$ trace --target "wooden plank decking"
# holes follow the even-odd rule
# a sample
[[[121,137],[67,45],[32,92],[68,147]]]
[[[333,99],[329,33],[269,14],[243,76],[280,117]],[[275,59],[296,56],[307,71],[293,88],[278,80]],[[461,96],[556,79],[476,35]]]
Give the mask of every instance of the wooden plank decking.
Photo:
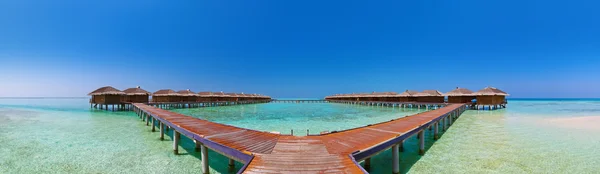
[[[435,124],[440,120],[451,116],[456,117],[466,109],[464,104],[450,104],[445,107],[434,110],[396,119],[390,121],[358,128],[315,136],[299,136],[283,135],[241,128],[200,119],[160,109],[140,103],[133,104],[137,109],[138,114],[148,114],[179,132],[230,158],[243,162],[245,165],[240,172],[247,173],[367,173],[356,161],[360,161],[378,153]]]

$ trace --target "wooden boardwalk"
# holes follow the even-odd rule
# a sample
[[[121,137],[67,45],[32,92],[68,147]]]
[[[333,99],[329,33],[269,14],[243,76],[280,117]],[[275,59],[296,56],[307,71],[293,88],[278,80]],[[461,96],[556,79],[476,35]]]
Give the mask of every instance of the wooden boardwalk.
[[[423,107],[427,108],[431,107],[432,108],[438,108],[446,105],[450,103],[441,103],[421,102],[407,102],[387,101],[354,101],[334,100],[326,100],[330,103],[334,103],[351,104],[358,105],[379,106],[393,107],[414,108],[419,108]]]
[[[303,99],[295,100],[282,100],[274,99],[270,101],[273,103],[326,103],[329,101],[325,100],[301,100]]]
[[[134,111],[147,122],[152,121],[152,130],[160,126],[161,138],[167,125],[174,130],[174,150],[176,154],[178,149],[179,134],[183,134],[196,142],[197,149],[202,149],[203,174],[208,172],[208,157],[206,153],[206,147],[229,158],[246,164],[239,172],[248,173],[368,173],[356,162],[365,160],[370,161],[370,157],[382,151],[392,147],[396,156],[403,141],[413,135],[420,135],[420,149],[424,154],[424,131],[431,126],[435,127],[436,138],[438,137],[439,125],[445,130],[467,107],[463,104],[451,104],[438,109],[381,123],[342,131],[310,136],[301,136],[283,135],[241,128],[200,119],[168,111],[136,102]],[[398,158],[394,158],[393,163],[399,164]],[[399,171],[396,164],[393,171]]]

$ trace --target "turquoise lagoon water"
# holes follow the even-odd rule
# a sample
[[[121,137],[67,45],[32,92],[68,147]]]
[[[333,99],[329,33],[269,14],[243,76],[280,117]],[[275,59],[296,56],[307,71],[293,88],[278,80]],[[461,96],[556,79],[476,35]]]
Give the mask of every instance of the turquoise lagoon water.
[[[293,128],[295,135],[306,135],[307,130],[312,134],[317,134],[322,131],[336,131],[348,129],[391,120],[391,119],[414,114],[425,111],[424,109],[396,108],[377,106],[362,106],[342,104],[316,103],[272,103],[268,104],[240,105],[235,106],[183,109],[177,109],[172,111],[220,123],[234,125],[240,127],[258,130],[279,132],[285,134],[290,134]]]
[[[417,155],[417,143],[414,137],[407,141],[401,157],[402,172],[413,173],[597,173],[600,169],[600,100],[509,100],[508,109],[493,111],[466,111],[438,141],[431,140],[431,134],[427,133],[426,156]],[[200,160],[190,140],[184,138],[182,154],[176,156],[172,152],[172,142],[168,136],[165,141],[158,140],[158,133],[153,133],[132,112],[109,112],[89,109],[88,99],[83,98],[67,99],[0,99],[0,166],[0,173],[197,173],[200,169]],[[388,120],[424,111],[420,110],[333,104],[300,104],[272,103],[213,108],[179,109],[174,111],[217,122],[248,128],[286,133],[293,129],[296,134],[305,134],[306,129],[310,129],[311,133],[327,130],[340,130]],[[385,151],[372,158],[372,173],[391,173],[391,152]],[[227,159],[217,153],[209,152],[212,173],[233,173],[227,169]],[[242,167],[238,162],[235,171]]]

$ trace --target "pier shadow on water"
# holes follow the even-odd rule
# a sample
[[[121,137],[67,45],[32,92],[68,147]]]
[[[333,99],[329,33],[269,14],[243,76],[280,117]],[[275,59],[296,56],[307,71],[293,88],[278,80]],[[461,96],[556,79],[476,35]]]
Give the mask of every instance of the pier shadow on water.
[[[405,140],[403,147],[404,148],[402,152],[400,152],[400,173],[407,173],[423,156],[419,155],[419,150],[418,145],[419,141],[416,134]],[[244,164],[236,161],[234,170],[228,167],[228,158],[220,154],[209,149],[209,169],[211,173],[236,173],[242,168]],[[384,174],[392,173],[392,157],[391,148],[376,155],[371,158],[371,166],[370,173],[375,174]],[[201,153],[195,151],[195,145],[193,141],[185,136],[181,135],[180,139],[179,152],[178,156],[189,155],[198,159],[198,163],[201,163]],[[428,155],[427,152],[435,143],[433,131],[427,129],[425,136],[425,155]],[[169,131],[165,131],[165,136],[164,143],[173,143],[173,130],[169,128]],[[440,130],[440,138],[444,138],[444,131]],[[359,163],[364,167],[364,162]],[[164,150],[172,151],[172,148]],[[196,169],[200,172],[201,168]],[[158,129],[156,133],[158,134]]]
[[[431,147],[432,148],[436,141],[440,140],[434,140],[434,135],[433,130],[426,129],[424,137],[425,137],[425,152],[424,156],[419,155],[419,143],[418,134],[415,134],[407,139],[405,141],[403,145],[403,152],[402,149],[399,156],[400,158],[400,173],[404,174],[409,172],[413,165],[414,165],[423,157],[427,156],[427,153]],[[392,167],[393,169],[392,160],[392,152],[391,148],[371,157],[371,165],[369,173],[374,174],[387,174],[392,173]],[[443,137],[445,132],[441,129],[440,125],[440,139],[449,137]],[[364,166],[364,162],[360,162],[361,166],[365,167]]]
[[[222,155],[208,148],[209,167],[210,173],[232,173],[230,174],[236,173],[242,168],[244,164],[236,161],[235,164],[235,168],[231,169],[228,166],[229,162],[229,158]],[[198,163],[201,163],[201,151],[195,152],[195,143],[189,138],[181,134],[180,136],[179,152],[177,156],[183,156],[187,155],[192,156],[198,159]],[[173,144],[173,129],[169,129],[169,131],[165,131],[165,136],[163,142]],[[197,168],[198,173],[202,173],[202,168]],[[166,149],[164,150],[174,151],[171,147],[170,149]],[[157,129],[157,140],[159,132]]]

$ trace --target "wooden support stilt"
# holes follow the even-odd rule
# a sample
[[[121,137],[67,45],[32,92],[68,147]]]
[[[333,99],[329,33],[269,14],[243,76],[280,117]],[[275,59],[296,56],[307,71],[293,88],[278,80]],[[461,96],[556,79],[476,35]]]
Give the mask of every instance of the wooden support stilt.
[[[403,140],[398,144],[399,146],[399,150],[400,152],[404,152],[403,143],[404,145],[405,140]]]
[[[422,131],[418,133],[419,138],[420,136],[419,141],[419,153],[420,155],[424,155],[425,151],[424,140],[424,130],[422,130]]]
[[[159,123],[160,127],[160,139],[161,141],[165,139],[164,138],[165,130],[164,131],[165,125],[163,123]]]
[[[446,122],[447,122],[445,117],[441,120],[442,130],[445,131],[447,130],[447,126]]]
[[[199,142],[195,140],[194,139],[195,146],[195,150],[194,148],[195,152],[200,152],[201,150],[201,146],[203,145]]]
[[[155,132],[156,120],[154,117],[150,117],[152,120],[152,130],[150,131]]]
[[[398,174],[400,173],[400,169],[399,152],[399,145],[397,144],[392,146],[392,156],[393,174]]]
[[[209,163],[208,150],[206,146],[202,145],[201,146],[201,155],[202,169],[202,173],[204,174],[208,174],[209,172]]]
[[[235,161],[233,159],[229,159],[229,163],[228,166],[231,172],[234,168],[235,170]]]
[[[434,125],[434,140],[440,139],[439,138],[439,122],[436,122]]]
[[[173,151],[176,156],[178,153],[178,146],[180,138],[180,133],[176,131],[173,131]]]

